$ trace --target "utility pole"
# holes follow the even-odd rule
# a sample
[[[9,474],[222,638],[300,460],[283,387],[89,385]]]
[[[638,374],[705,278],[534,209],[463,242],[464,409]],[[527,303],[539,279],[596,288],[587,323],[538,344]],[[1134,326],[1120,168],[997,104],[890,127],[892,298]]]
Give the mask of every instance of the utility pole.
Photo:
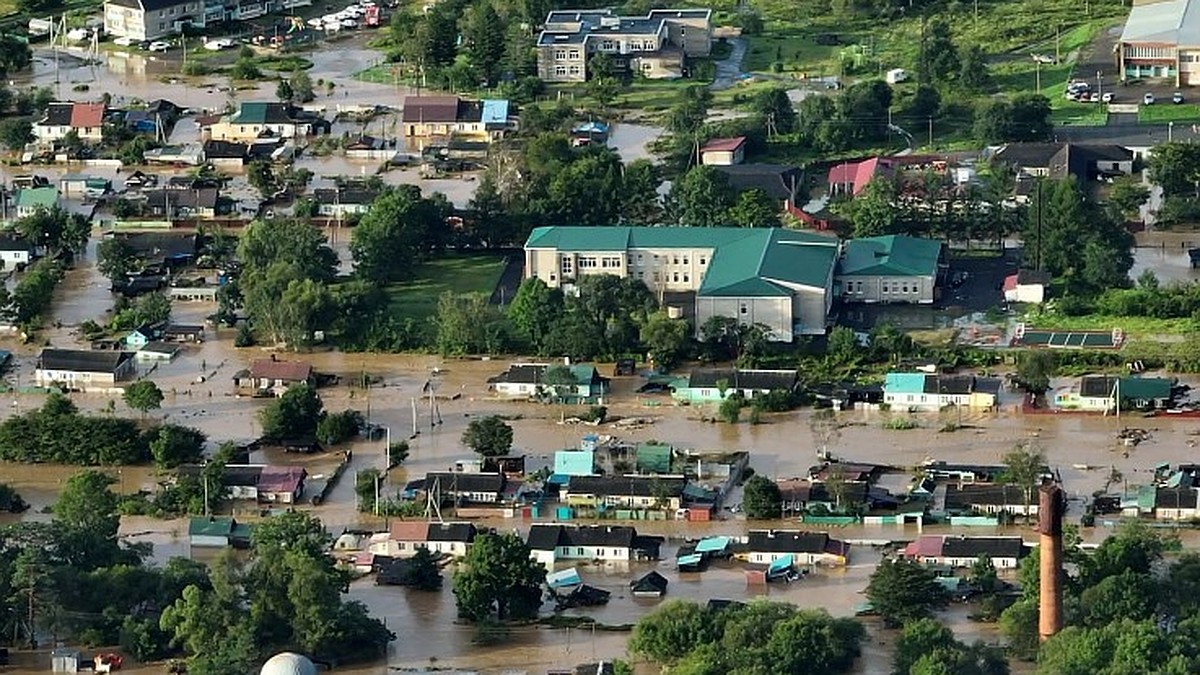
[[[932,149],[933,143],[933,118],[931,115],[928,119],[928,144]]]
[[[1042,272],[1042,246],[1043,242],[1042,229],[1043,220],[1042,215],[1042,190],[1043,182],[1040,176],[1037,178],[1036,195],[1036,222],[1037,246],[1035,256],[1037,270]]]

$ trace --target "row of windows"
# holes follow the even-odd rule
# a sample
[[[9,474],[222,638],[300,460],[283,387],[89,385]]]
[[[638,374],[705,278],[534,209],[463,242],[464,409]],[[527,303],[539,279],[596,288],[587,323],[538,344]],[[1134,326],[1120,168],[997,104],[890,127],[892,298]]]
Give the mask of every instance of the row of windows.
[[[578,60],[580,57],[580,51],[577,49],[573,49],[569,50],[556,50],[553,57],[557,60],[567,60],[565,59]]]
[[[662,256],[668,264],[679,265],[689,265],[690,261],[689,256],[685,254],[684,255]],[[636,263],[641,264],[644,260],[644,254],[638,253],[636,256]],[[701,255],[698,260],[700,266],[706,265],[706,257]],[[635,264],[633,255],[628,256],[628,263],[631,267]],[[653,261],[657,263],[661,257],[656,253],[653,257]]]
[[[555,76],[564,76],[568,74],[573,75],[577,75],[581,74],[581,70],[580,66],[572,66],[568,67],[559,65],[555,67]]]
[[[920,285],[915,282],[899,281],[883,281],[881,284],[881,293],[886,294],[903,294],[916,293],[920,292]],[[846,283],[846,293],[853,294],[865,294],[864,281],[851,281]]]
[[[1125,58],[1174,58],[1175,52],[1174,48],[1126,45],[1124,52]]]

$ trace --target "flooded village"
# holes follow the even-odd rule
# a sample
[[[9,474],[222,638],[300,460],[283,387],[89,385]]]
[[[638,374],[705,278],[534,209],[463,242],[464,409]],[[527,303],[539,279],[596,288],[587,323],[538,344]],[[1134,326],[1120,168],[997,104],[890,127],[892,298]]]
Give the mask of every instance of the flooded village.
[[[299,350],[240,345],[239,328],[219,319],[217,296],[231,270],[197,264],[214,230],[239,235],[251,221],[293,216],[301,199],[262,200],[250,177],[251,149],[224,164],[217,194],[187,155],[222,150],[216,135],[255,105],[277,105],[274,81],[236,88],[225,76],[182,77],[179,53],[108,47],[97,53],[35,47],[31,70],[9,74],[11,89],[51,88],[62,102],[108,94],[111,109],[167,100],[176,110],[156,163],[131,168],[114,159],[0,165],[0,184],[54,192],[53,203],[88,219],[88,239],[67,267],[39,329],[27,336],[15,328],[0,338],[6,357],[0,421],[37,411],[57,389],[87,415],[134,417],[121,391],[134,381],[151,380],[164,395],[139,421],[190,426],[206,435],[205,462],[163,470],[150,465],[98,466],[121,495],[153,494],[184,476],[199,477],[224,442],[240,450],[221,478],[229,495],[218,510],[181,517],[121,516],[120,540],[150,546],[149,560],[160,566],[176,556],[211,563],[225,548],[245,549],[248,527],[297,510],[317,517],[335,541],[329,554],[356,577],[345,593],[396,634],[382,659],[332,669],[336,672],[562,673],[583,665],[628,660],[639,674],[660,669],[628,653],[630,627],[668,600],[747,603],[760,597],[868,622],[854,673],[890,672],[897,636],[876,620],[864,594],[872,574],[886,558],[908,558],[933,567],[958,601],[936,613],[961,642],[1005,643],[996,623],[977,620],[966,571],[985,556],[1008,584],[1038,542],[1036,500],[1011,480],[1004,458],[1022,447],[1044,454],[1035,480],[1063,486],[1067,520],[1090,550],[1129,518],[1172,529],[1187,550],[1200,548],[1200,537],[1189,526],[1200,517],[1196,377],[1124,363],[1052,376],[1037,397],[1019,387],[1009,346],[1047,352],[1086,347],[1117,353],[1127,338],[1119,325],[1074,330],[1028,325],[1007,293],[1022,282],[1016,233],[1008,233],[996,257],[933,256],[938,301],[853,304],[854,282],[840,278],[851,255],[837,248],[826,276],[843,290],[826,304],[849,300],[837,322],[854,328],[853,349],[864,346],[873,327],[887,324],[917,333],[941,334],[996,357],[978,368],[899,358],[870,383],[815,382],[794,366],[753,368],[691,360],[660,370],[642,356],[615,361],[506,354],[446,357],[425,352],[344,351],[318,341]],[[345,144],[372,142],[368,154],[309,152],[289,138],[270,138],[273,152],[288,148],[288,171],[307,170],[315,224],[337,257],[336,274],[354,274],[351,226],[389,186],[413,185],[466,213],[486,172],[482,162],[448,170],[403,128],[422,91],[405,83],[375,84],[350,75],[383,63],[363,32],[303,52],[310,80],[331,83],[303,108]],[[458,616],[453,574],[477,533],[516,533],[548,569],[541,613],[561,620],[516,624],[490,644]],[[363,424],[349,440],[324,448],[313,438],[266,438],[262,413],[290,385],[313,385],[327,413],[361,412]],[[78,466],[0,461],[0,481],[18,492],[30,508],[0,517],[0,524],[52,522],[53,508]],[[1130,277],[1151,271],[1163,285],[1200,279],[1194,259],[1200,233],[1138,232]],[[104,333],[119,297],[136,300],[141,282],[170,299],[170,321]],[[604,142],[626,163],[654,157],[651,148],[668,130],[634,116],[606,127]],[[571,272],[556,260],[549,273],[528,268],[536,253],[507,247],[491,304],[506,307],[523,279]],[[419,549],[434,551],[445,571],[441,591],[422,592],[384,581]],[[748,401],[783,390],[805,402],[736,423],[721,420],[729,388]],[[101,247],[116,238],[132,248],[141,265],[166,271],[114,282],[101,270]],[[512,429],[511,448],[481,458],[463,441],[473,422],[497,418]],[[745,486],[752,477],[765,478],[781,495],[779,514],[749,516]],[[670,317],[700,321],[703,302],[671,304],[666,272],[655,294]],[[359,474],[381,471],[374,500],[404,515],[379,515],[363,507]],[[12,650],[22,673],[48,670],[49,652]],[[801,308],[781,331],[798,340],[823,340],[827,324],[801,335]],[[585,391],[564,395],[546,374],[565,369]],[[165,673],[165,665],[127,660],[126,673]],[[11,293],[26,275],[24,264],[4,282]],[[820,246],[810,241],[771,239],[768,246]],[[117,203],[138,203],[138,217],[117,213]],[[403,440],[409,454],[393,462],[388,450]],[[1013,660],[1010,672],[1034,672],[1034,664]],[[612,266],[635,266],[633,247]],[[210,189],[213,214],[199,200]]]

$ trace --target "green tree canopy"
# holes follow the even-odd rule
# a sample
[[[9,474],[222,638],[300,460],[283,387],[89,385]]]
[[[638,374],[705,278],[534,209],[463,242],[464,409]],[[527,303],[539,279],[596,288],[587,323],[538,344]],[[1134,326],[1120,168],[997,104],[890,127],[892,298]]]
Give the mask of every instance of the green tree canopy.
[[[144,416],[147,411],[160,408],[164,397],[163,393],[154,381],[143,379],[128,385],[121,396],[128,407],[139,412]]]
[[[672,185],[668,201],[668,211],[673,215],[673,219],[677,225],[699,227],[716,227],[728,224],[728,211],[736,203],[736,197],[726,175],[714,167],[706,165],[700,165],[691,169]]]
[[[513,429],[498,416],[489,416],[472,420],[463,434],[461,439],[464,444],[478,454],[484,457],[493,457],[506,455],[511,447],[513,439]]]
[[[476,622],[494,618],[502,620],[535,618],[541,605],[542,593],[541,588],[546,572],[542,564],[531,560],[529,546],[514,533],[485,533],[477,536],[454,577],[454,591],[459,616],[465,620]]]
[[[743,507],[748,518],[753,519],[779,519],[782,515],[782,496],[778,484],[771,480],[760,475],[755,475],[746,481],[744,488],[743,501]]]
[[[871,576],[866,591],[867,598],[888,626],[898,626],[930,616],[934,610],[946,607],[949,599],[947,591],[937,582],[935,573],[918,562],[906,559],[883,559]]]
[[[350,249],[355,265],[356,274],[375,283],[385,283],[410,278],[413,272],[413,265],[442,244],[442,234],[445,230],[445,219],[449,212],[449,204],[443,199],[422,198],[420,188],[412,185],[389,189],[372,203],[368,211],[353,230]]]
[[[272,439],[291,439],[314,435],[323,413],[323,404],[315,389],[305,384],[300,384],[288,388],[283,395],[273,401],[260,411],[259,416],[263,436]]]

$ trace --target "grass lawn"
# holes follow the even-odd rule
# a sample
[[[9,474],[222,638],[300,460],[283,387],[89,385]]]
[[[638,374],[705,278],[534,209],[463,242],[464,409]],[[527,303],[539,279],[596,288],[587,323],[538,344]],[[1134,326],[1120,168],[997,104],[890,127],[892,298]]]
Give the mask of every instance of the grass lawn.
[[[358,80],[378,84],[394,85],[398,76],[399,68],[393,64],[379,64],[353,73],[352,78]]]
[[[764,35],[749,37],[746,55],[743,61],[743,70],[747,72],[770,72],[775,61],[781,63],[786,71],[799,71],[810,77],[818,77],[839,74],[839,47],[817,45],[812,36],[794,35]]]
[[[1139,106],[1139,123],[1150,123],[1185,122],[1189,123],[1200,122],[1200,105],[1187,103],[1179,104],[1172,104],[1169,100],[1148,106]]]
[[[1055,314],[1035,314],[1026,318],[1030,328],[1064,330],[1096,330],[1105,331],[1120,327],[1130,339],[1151,339],[1157,336],[1178,336],[1194,330],[1196,324],[1191,318],[1167,319],[1160,319],[1148,317],[1133,317],[1098,315],[1074,316],[1063,316]]]
[[[468,255],[455,255],[428,261],[417,266],[413,280],[387,287],[386,291],[390,300],[389,309],[396,317],[420,319],[431,316],[435,313],[439,296],[446,291],[455,294],[491,294],[495,287],[505,267],[504,256],[489,254],[472,254]]]
[[[1108,119],[1107,106],[1096,104],[1081,104],[1066,100],[1067,105],[1053,108],[1051,114],[1052,121],[1057,125],[1084,126],[1102,126],[1106,124]]]

